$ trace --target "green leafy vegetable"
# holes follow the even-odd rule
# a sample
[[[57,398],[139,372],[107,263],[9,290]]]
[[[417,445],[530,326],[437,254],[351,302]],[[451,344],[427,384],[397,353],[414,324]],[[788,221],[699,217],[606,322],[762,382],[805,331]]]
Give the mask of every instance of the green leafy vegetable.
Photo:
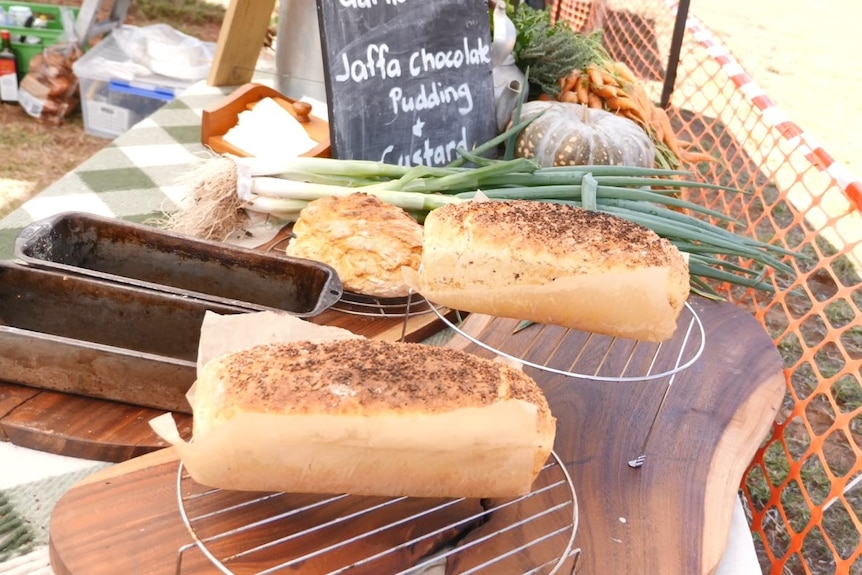
[[[575,32],[567,22],[560,20],[552,25],[550,8],[536,9],[523,2],[517,6],[511,18],[517,32],[517,38],[513,53],[517,65],[523,70],[530,68],[530,82],[539,88],[542,92],[552,95],[558,94],[560,90],[559,80],[575,69],[584,70],[588,64],[610,58],[602,45],[602,34],[601,30],[586,34]]]

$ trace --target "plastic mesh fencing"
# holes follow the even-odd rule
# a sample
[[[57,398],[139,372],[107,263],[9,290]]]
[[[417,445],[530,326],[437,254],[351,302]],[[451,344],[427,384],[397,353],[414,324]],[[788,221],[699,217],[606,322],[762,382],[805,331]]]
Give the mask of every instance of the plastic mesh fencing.
[[[601,19],[604,11],[604,6],[602,2],[596,2],[589,0],[573,0],[575,1],[561,2],[556,3],[554,7],[556,19],[567,21],[575,30],[593,30],[598,28],[602,28],[603,23]]]
[[[708,30],[709,23],[698,20],[694,1],[683,35],[674,90],[667,108],[678,137],[713,155],[718,161],[688,167],[703,180],[745,190],[744,195],[693,189],[688,198],[728,214],[740,222],[732,230],[776,243],[803,254],[806,258],[787,261],[798,271],[795,279],[772,277],[775,294],[716,285],[729,300],[751,311],[773,338],[785,365],[787,384],[786,400],[769,436],[764,441],[740,484],[763,573],[775,574],[862,574],[862,311],[862,185],[771,101],[725,47]],[[610,54],[636,71],[654,102],[660,102],[678,6],[669,0],[596,0],[586,9],[585,2],[558,0],[548,3],[553,15],[585,33],[599,27]]]

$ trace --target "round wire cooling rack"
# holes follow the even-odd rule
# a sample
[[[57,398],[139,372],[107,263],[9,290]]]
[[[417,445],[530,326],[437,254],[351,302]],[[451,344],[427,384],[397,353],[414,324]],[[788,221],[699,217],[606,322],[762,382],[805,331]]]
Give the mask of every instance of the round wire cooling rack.
[[[414,292],[402,297],[386,298],[365,295],[352,292],[344,291],[341,298],[329,308],[350,314],[374,317],[407,317],[411,315],[420,315],[432,312],[432,305],[422,296]]]
[[[447,318],[435,304],[429,307],[447,327],[476,345],[494,354],[539,370],[574,378],[608,382],[632,382],[665,379],[683,371],[695,363],[703,353],[706,341],[704,326],[695,309],[687,301],[677,321],[677,328],[673,337],[667,341],[655,343],[601,335],[547,324],[538,324],[503,318],[494,318],[496,328],[488,331],[482,321],[490,316],[468,315],[465,321],[456,323]]]
[[[241,492],[209,488],[194,482],[180,462],[176,487],[180,514],[194,542],[179,549],[176,574],[181,575],[183,556],[190,549],[198,549],[223,575],[238,573],[264,575],[301,569],[306,573],[397,575],[423,575],[441,564],[451,573],[550,575],[573,572],[581,551],[573,547],[579,518],[577,498],[570,475],[557,454],[553,452],[537,478],[530,493],[516,498],[490,500],[355,496]]]

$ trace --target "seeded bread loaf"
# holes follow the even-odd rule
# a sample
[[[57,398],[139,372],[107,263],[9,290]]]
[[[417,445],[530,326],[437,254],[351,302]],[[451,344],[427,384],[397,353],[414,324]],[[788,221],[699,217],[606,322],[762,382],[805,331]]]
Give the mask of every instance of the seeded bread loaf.
[[[196,382],[192,401],[195,448],[213,445],[213,454],[197,454],[207,465],[187,465],[192,476],[201,484],[230,489],[391,496],[454,497],[506,497],[526,493],[551,452],[555,434],[555,420],[540,389],[529,376],[510,366],[451,349],[417,344],[348,339],[320,343],[302,342],[261,345],[208,362]]]
[[[358,192],[342,197],[334,196],[313,200],[302,211],[292,230],[294,235],[286,249],[287,255],[315,260],[328,264],[336,270],[346,291],[385,298],[406,296],[408,292],[401,272],[402,266],[418,269],[422,248],[422,226],[401,208],[388,204],[373,196]]]
[[[649,229],[619,217],[562,204],[524,200],[488,201],[458,203],[435,209],[425,220],[422,263],[413,281],[415,289],[432,302],[455,309],[558,325],[609,335],[659,342],[672,336],[689,292],[688,261],[675,246]]]

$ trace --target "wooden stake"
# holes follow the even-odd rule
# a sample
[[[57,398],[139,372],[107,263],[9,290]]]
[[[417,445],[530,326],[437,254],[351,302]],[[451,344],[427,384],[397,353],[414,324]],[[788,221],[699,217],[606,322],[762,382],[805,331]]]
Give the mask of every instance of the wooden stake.
[[[231,0],[221,28],[216,51],[208,78],[208,84],[212,86],[225,86],[245,84],[251,81],[266,35],[275,5],[275,0]]]

